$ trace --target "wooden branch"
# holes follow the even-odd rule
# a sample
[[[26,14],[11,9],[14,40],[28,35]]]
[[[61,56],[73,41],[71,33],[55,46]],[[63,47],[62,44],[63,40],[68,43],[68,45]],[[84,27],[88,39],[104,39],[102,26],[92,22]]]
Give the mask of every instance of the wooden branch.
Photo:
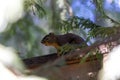
[[[75,52],[75,53],[76,54],[72,53],[69,55],[70,54],[66,55],[66,57],[70,57],[77,56],[81,54],[85,54],[91,50],[97,48],[101,45],[105,44],[116,41],[119,39],[120,39],[120,33],[119,33],[115,35],[113,35],[110,37],[108,37],[100,41],[96,41],[94,44],[83,49]]]
[[[35,69],[39,67],[44,66],[46,64],[50,64],[56,60],[58,58],[57,53],[55,53],[51,54],[42,56],[35,57],[27,59],[24,59],[23,61],[28,69]],[[61,66],[68,65],[76,64],[80,63],[81,59],[82,61],[82,57],[78,57],[80,58],[65,58],[64,61],[65,63]],[[94,61],[98,61],[98,57],[97,59],[96,55],[92,55],[94,56],[90,56],[84,61],[87,62]],[[58,67],[60,67],[59,64],[60,64],[58,61],[58,66],[56,63],[57,68]],[[102,54],[99,54],[99,56],[102,56]]]
[[[103,44],[106,44],[111,42],[116,41],[120,38],[120,33],[115,35],[114,35],[110,37],[105,38],[104,40],[95,42],[94,44],[81,50],[77,51],[73,53],[67,54],[58,58],[53,62],[50,64],[48,65],[51,66],[55,66],[59,64],[59,62],[65,58],[71,58],[75,56],[77,56],[81,54],[85,54],[91,50],[98,47]],[[74,53],[75,53],[75,54],[74,55]]]
[[[34,57],[26,59],[23,59],[23,61],[25,64],[27,68],[32,69],[33,69],[40,66],[44,65],[45,63],[53,61],[58,58],[57,54],[55,53],[51,54],[42,56]]]
[[[110,37],[103,39],[105,40],[95,42],[94,44],[78,51],[68,54],[64,55],[60,57],[56,56],[58,55],[54,53],[54,54],[47,55],[43,56],[36,57],[28,59],[25,59],[23,60],[27,67],[30,68],[35,68],[40,66],[43,67],[41,66],[46,65],[50,67],[53,66],[57,66],[61,64],[59,63],[63,60],[66,61],[67,66],[68,65],[73,64],[80,63],[80,62],[82,58],[83,57],[80,57],[77,59],[74,58],[74,56],[79,56],[80,54],[84,54],[84,55],[91,50],[96,48],[103,44],[106,44],[111,42],[116,41],[119,39],[120,35],[120,34],[116,34],[118,35],[114,35]],[[90,61],[91,57],[89,57],[85,60],[87,61]],[[94,56],[96,55],[92,56],[92,60],[94,58],[96,61],[96,56]]]

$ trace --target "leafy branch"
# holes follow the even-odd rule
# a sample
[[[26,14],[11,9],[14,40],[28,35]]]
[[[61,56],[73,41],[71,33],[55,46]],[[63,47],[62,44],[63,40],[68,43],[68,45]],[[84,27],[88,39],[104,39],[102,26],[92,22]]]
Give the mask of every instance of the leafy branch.
[[[114,23],[120,25],[120,23],[117,21],[108,16],[104,10],[103,4],[104,0],[93,0],[93,1],[96,5],[97,11],[99,11],[101,15],[105,18],[109,19]]]
[[[25,0],[24,5],[26,10],[29,11],[33,12],[33,14],[38,16],[41,17],[45,16],[46,14],[46,12],[44,8],[43,7],[43,1],[41,0]]]
[[[67,33],[72,30],[81,28],[85,30],[86,29],[88,29],[88,38],[103,37],[107,37],[111,35],[116,33],[118,29],[115,28],[117,27],[103,27],[94,23],[88,19],[81,18],[76,16],[75,16],[71,18],[69,18],[69,19],[65,21],[61,21],[60,25],[61,24],[59,27],[60,30],[63,30],[67,32]]]

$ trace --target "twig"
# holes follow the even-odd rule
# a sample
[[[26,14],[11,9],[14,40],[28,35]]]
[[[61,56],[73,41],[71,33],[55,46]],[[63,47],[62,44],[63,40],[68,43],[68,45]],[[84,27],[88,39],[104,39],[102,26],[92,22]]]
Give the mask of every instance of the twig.
[[[69,0],[64,0],[65,5],[67,8],[67,10],[70,16],[72,17],[73,15],[73,11],[68,1]]]
[[[115,23],[120,25],[120,23],[111,18],[107,15],[105,13],[106,18],[110,19],[111,21]]]

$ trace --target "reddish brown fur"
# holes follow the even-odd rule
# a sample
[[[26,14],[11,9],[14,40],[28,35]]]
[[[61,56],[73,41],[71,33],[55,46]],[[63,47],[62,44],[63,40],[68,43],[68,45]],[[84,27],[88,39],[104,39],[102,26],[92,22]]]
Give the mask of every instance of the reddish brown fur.
[[[83,39],[79,36],[75,34],[71,33],[69,33],[62,35],[55,35],[54,33],[50,33],[44,37],[41,41],[41,43],[47,46],[52,46],[56,48],[60,47],[61,46],[62,46],[67,43],[70,44],[76,44],[81,45],[79,44],[85,43],[84,39]],[[86,43],[86,45],[87,45],[87,44]]]

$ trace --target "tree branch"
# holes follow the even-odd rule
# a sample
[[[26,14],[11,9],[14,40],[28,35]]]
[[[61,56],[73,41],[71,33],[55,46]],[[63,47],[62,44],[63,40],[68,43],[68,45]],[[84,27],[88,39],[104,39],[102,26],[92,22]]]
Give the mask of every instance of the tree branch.
[[[85,54],[91,50],[98,47],[103,44],[106,44],[111,42],[116,41],[120,38],[120,32],[119,34],[113,35],[110,37],[105,38],[104,40],[95,42],[94,44],[85,48],[75,52],[68,54],[62,56],[58,58],[53,62],[52,63],[44,64],[47,65],[49,67],[59,65],[59,61],[60,62],[66,58],[68,58],[72,57],[77,56],[84,53]]]

